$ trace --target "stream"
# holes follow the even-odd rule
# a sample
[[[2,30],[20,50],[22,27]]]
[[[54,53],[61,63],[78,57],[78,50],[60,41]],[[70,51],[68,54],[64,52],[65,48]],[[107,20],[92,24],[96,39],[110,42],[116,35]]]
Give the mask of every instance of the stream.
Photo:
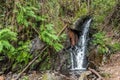
[[[86,70],[88,61],[87,60],[86,56],[87,52],[86,54],[88,39],[89,39],[88,35],[89,29],[92,19],[90,19],[92,18],[88,19],[84,22],[82,26],[83,28],[81,35],[81,37],[80,35],[77,43],[74,47],[75,48],[70,48],[70,52],[69,50],[70,53],[71,69],[73,71],[82,71]],[[80,25],[79,27],[81,27]]]

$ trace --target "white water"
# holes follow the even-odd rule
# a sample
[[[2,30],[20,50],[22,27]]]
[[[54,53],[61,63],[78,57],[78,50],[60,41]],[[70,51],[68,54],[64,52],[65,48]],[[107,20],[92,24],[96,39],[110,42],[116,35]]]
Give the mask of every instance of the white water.
[[[71,50],[70,54],[71,56],[71,70],[86,70],[86,67],[84,65],[86,62],[85,63],[86,59],[85,61],[86,57],[85,59],[86,55],[85,57],[86,53],[87,41],[88,40],[87,37],[87,33],[88,33],[91,21],[91,19],[87,20],[83,25],[83,29],[82,34],[79,39],[78,44],[79,45],[76,45],[74,50]]]

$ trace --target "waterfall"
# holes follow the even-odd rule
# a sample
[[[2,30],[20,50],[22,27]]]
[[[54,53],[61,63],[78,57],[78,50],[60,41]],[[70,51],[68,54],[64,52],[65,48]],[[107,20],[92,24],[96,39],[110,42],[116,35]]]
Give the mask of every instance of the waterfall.
[[[88,35],[90,24],[92,19],[87,19],[83,24],[82,28],[83,26],[83,28],[81,36],[79,38],[77,45],[76,44],[73,49],[72,47],[70,51],[71,65],[71,70],[86,70],[87,65],[86,52],[88,38],[87,33]]]

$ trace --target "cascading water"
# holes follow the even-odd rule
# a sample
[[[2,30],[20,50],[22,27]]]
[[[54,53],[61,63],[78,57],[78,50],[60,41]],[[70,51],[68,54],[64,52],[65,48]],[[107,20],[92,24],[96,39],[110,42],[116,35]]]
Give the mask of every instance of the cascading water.
[[[81,36],[79,38],[77,45],[76,45],[73,47],[75,48],[70,50],[71,66],[71,70],[86,70],[87,65],[86,52],[88,38],[87,35],[89,30],[90,24],[92,20],[93,19],[89,19],[85,21],[85,24],[84,22],[82,28],[83,26],[83,28]]]

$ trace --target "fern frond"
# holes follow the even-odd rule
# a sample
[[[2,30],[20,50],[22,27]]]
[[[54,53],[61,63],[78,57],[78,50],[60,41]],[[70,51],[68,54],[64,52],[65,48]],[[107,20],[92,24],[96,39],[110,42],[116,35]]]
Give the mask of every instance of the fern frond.
[[[16,35],[17,37],[17,33],[13,32],[9,29],[6,29],[6,28],[0,31],[0,40],[17,40]]]

